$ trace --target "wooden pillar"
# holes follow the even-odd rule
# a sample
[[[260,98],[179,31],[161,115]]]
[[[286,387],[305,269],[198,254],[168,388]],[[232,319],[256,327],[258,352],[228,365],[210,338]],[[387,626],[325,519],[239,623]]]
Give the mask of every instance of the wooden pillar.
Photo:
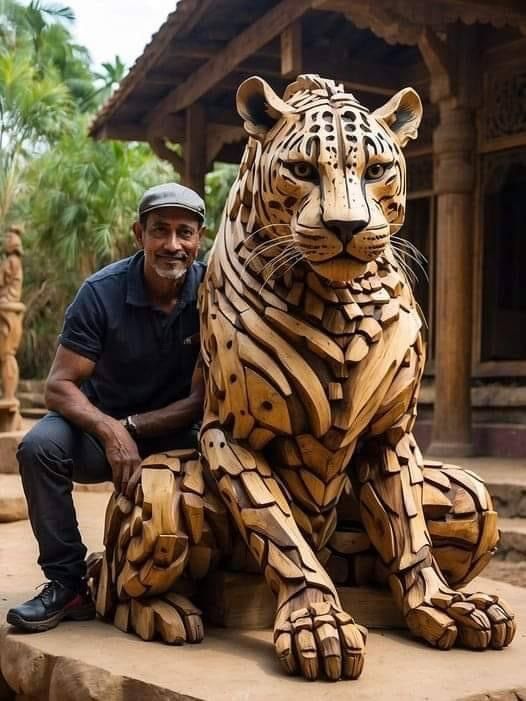
[[[183,180],[183,184],[204,196],[205,184],[205,178],[207,167],[207,127],[205,110],[201,104],[196,102],[186,109],[185,114],[186,123],[184,153],[184,160],[185,164]]]
[[[473,215],[475,126],[474,115],[468,109],[456,106],[454,101],[441,101],[440,106],[440,123],[434,134],[435,186],[438,193],[436,243],[436,293],[435,398],[432,442],[428,453],[445,457],[473,454],[470,395],[472,328]]]
[[[428,453],[444,457],[473,455],[470,393],[472,341],[474,205],[476,144],[475,108],[479,98],[480,76],[477,72],[478,38],[474,29],[458,23],[448,28],[447,38],[445,42],[427,28],[418,43],[431,76],[431,99],[439,105],[440,122],[433,135],[435,189],[438,197],[436,235],[435,398],[432,440]]]

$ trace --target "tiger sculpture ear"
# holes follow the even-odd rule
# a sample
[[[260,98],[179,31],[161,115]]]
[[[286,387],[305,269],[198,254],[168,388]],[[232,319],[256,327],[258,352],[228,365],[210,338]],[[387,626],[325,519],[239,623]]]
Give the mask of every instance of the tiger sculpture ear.
[[[397,93],[384,105],[373,112],[373,117],[380,120],[384,121],[395,136],[400,146],[404,148],[410,139],[416,139],[423,112],[422,104],[419,95],[411,88],[404,88]]]
[[[244,121],[244,127],[248,134],[257,138],[263,138],[270,128],[284,115],[293,113],[295,110],[277,95],[266,81],[255,76],[247,79],[239,86],[236,97],[237,110]]]

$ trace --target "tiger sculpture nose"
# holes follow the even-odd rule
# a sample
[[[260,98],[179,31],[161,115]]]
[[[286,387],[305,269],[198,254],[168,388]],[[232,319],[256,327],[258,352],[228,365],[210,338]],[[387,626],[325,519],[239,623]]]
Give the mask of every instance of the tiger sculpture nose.
[[[341,241],[345,244],[349,243],[353,237],[366,227],[369,221],[362,219],[356,219],[354,220],[347,220],[343,221],[339,220],[326,220],[325,225],[332,231],[337,234]]]

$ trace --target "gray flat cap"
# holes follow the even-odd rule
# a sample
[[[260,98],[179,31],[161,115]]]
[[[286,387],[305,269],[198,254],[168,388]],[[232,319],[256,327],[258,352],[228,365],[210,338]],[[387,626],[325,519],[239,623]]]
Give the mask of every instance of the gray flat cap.
[[[172,183],[163,184],[150,188],[143,194],[138,207],[138,211],[139,217],[153,210],[165,207],[178,207],[189,211],[197,215],[203,223],[205,216],[205,205],[203,199],[193,190],[177,183]]]

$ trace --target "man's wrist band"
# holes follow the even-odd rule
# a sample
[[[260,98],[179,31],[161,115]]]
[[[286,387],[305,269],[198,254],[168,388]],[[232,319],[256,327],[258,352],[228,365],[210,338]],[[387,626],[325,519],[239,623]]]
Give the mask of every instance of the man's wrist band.
[[[131,415],[126,417],[124,421],[124,426],[128,432],[133,438],[137,438],[138,436],[137,427],[135,421],[134,421],[132,416]]]

